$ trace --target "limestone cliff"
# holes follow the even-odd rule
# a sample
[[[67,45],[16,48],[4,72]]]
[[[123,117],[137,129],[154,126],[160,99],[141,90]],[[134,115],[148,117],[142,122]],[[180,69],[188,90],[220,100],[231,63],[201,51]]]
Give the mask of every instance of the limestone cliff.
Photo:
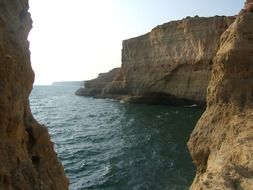
[[[30,111],[28,97],[31,91],[34,77],[30,62],[29,42],[26,40],[31,27],[32,23],[28,9],[28,0],[0,0],[0,132],[0,190],[64,190],[68,188],[68,181],[65,176],[63,168],[58,160],[53,148],[53,144],[50,139],[47,129],[35,121]]]
[[[191,188],[195,190],[213,189],[232,190],[242,189],[249,190],[253,189],[253,96],[253,5],[253,0],[248,0],[245,6],[245,10],[241,11],[236,20],[225,32],[221,38],[221,46],[214,59],[211,81],[208,88],[208,105],[206,111],[198,122],[196,127],[192,133],[188,145],[190,151],[193,159],[197,167],[197,171],[196,176]]]
[[[212,64],[212,60],[219,46],[219,39],[222,34],[234,20],[234,17],[217,16],[209,18],[197,17],[189,17],[179,21],[174,21],[158,26],[148,33],[142,36],[123,41],[122,58],[122,65],[119,73],[112,83],[107,85],[102,91],[104,95],[126,94],[131,96],[129,101],[144,102],[151,102],[163,100],[170,103],[180,100],[186,100],[194,102],[205,102],[206,90],[210,77]],[[90,87],[86,86],[87,90]]]
[[[85,87],[86,88],[81,88],[77,90],[75,94],[77,95],[84,96],[93,96],[97,97],[102,96],[103,93],[104,95],[103,91],[107,86],[108,85],[114,80],[119,73],[120,69],[119,68],[115,68],[106,73],[100,73],[96,79],[88,80],[90,81],[85,81],[84,85]]]

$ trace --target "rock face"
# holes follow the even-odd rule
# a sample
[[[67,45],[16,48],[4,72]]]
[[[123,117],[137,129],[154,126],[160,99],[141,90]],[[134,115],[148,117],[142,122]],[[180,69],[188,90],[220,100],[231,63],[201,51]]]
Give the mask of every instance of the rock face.
[[[119,74],[120,68],[115,68],[106,73],[100,73],[96,79],[85,81],[84,86],[85,84],[85,88],[81,88],[76,91],[76,95],[85,96],[93,96],[95,97],[106,96],[104,93],[104,89],[113,82],[114,78]]]
[[[206,90],[211,74],[212,60],[216,53],[219,47],[219,40],[221,35],[234,20],[234,17],[215,17],[207,18],[197,17],[191,18],[189,17],[179,21],[173,21],[156,27],[149,33],[138,37],[123,41],[122,58],[122,65],[119,73],[110,85],[108,85],[102,91],[104,95],[114,95],[120,92],[120,95],[124,94],[130,97],[129,101],[144,102],[152,102],[161,101],[170,103],[177,102],[186,102],[188,101],[201,103],[205,102],[206,94]],[[86,89],[90,87],[85,85]]]
[[[63,168],[58,160],[53,148],[53,144],[50,139],[47,129],[36,122],[30,111],[28,97],[31,91],[34,77],[30,62],[29,44],[27,38],[29,32],[31,28],[32,23],[28,9],[28,0],[13,1],[1,0],[0,3],[0,132],[0,190],[64,190],[68,188],[68,181],[65,176]]]
[[[249,190],[253,188],[253,95],[253,24],[252,1],[248,1],[245,5],[245,9],[241,11],[236,20],[225,32],[221,38],[221,46],[214,59],[211,81],[208,88],[208,105],[206,111],[198,122],[196,127],[192,133],[188,145],[190,151],[193,159],[197,167],[197,171],[196,176],[191,188],[195,190],[206,189],[227,189],[231,190],[242,189]]]
[[[247,0],[245,4],[245,10],[248,12],[253,12],[253,0]]]

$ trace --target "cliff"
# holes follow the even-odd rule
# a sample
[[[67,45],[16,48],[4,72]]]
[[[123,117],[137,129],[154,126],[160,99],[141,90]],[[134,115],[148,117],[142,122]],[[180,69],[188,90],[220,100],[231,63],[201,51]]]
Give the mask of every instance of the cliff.
[[[104,94],[104,90],[117,76],[119,74],[120,68],[115,68],[106,73],[100,73],[96,79],[93,79],[85,82],[84,84],[85,88],[79,88],[76,92],[75,94],[77,95],[84,96],[105,97],[107,96]]]
[[[39,124],[33,117],[30,111],[28,97],[31,91],[34,78],[34,74],[31,67],[30,60],[29,44],[27,37],[32,25],[32,21],[28,12],[28,0],[13,1],[1,0],[0,11],[0,132],[0,190],[64,190],[68,188],[68,181],[65,176],[63,168],[58,160],[53,148],[53,144],[50,139],[47,129]]]
[[[235,21],[225,32],[221,38],[221,45],[214,59],[214,63],[212,71],[212,75],[208,90],[208,95],[207,99],[208,103],[207,108],[191,135],[188,146],[197,169],[196,176],[191,188],[195,190],[214,189],[227,189],[231,190],[242,189],[249,190],[253,188],[253,118],[253,0],[248,0],[245,5],[245,9],[241,11]]]
[[[221,35],[234,20],[234,17],[217,16],[209,18],[197,17],[189,17],[179,21],[174,21],[158,26],[148,33],[142,36],[123,41],[122,58],[122,62],[121,69],[117,75],[109,85],[103,86],[103,90],[99,90],[95,92],[93,83],[93,87],[84,85],[88,92],[91,87],[96,94],[103,92],[101,96],[116,95],[120,96],[127,95],[129,101],[159,103],[160,100],[163,103],[180,103],[193,102],[201,103],[205,102],[206,93],[206,89],[211,76],[212,60],[216,53],[219,47],[219,40]],[[86,93],[86,94],[95,95],[92,93]]]

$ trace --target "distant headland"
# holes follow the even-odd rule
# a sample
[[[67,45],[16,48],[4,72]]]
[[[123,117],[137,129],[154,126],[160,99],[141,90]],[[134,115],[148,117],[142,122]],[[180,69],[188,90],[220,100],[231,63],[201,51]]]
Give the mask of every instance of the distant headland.
[[[80,87],[84,85],[84,81],[56,81],[58,82],[54,82],[50,85],[57,86],[75,86]]]

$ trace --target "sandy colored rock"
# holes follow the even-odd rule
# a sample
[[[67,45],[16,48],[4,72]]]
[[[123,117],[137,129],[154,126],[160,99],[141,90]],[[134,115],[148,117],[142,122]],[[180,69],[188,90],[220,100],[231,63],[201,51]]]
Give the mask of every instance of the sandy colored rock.
[[[28,0],[13,1],[1,0],[0,5],[0,132],[0,190],[64,190],[68,189],[68,181],[66,177],[62,166],[58,160],[53,148],[53,144],[50,139],[47,129],[39,124],[33,117],[30,112],[28,97],[31,91],[34,78],[34,74],[31,67],[30,60],[29,42],[27,41],[27,37],[32,25],[30,14],[28,12]]]
[[[208,88],[208,106],[191,135],[188,146],[194,162],[197,167],[197,171],[195,179],[191,187],[194,190],[203,190],[207,189],[218,190],[238,190],[240,189],[249,190],[253,189],[253,96],[253,13],[249,11],[241,11],[236,20],[224,33],[221,38],[221,46],[214,59],[211,81]]]
[[[207,18],[197,17],[189,17],[182,20],[170,22],[156,27],[150,32],[141,36],[123,41],[122,58],[121,70],[111,84],[107,84],[106,88],[102,91],[104,96],[113,95],[122,95],[122,93],[131,97],[130,99],[139,102],[157,102],[161,96],[164,103],[183,102],[193,102],[204,103],[206,99],[206,91],[211,75],[212,60],[216,53],[219,47],[219,40],[221,35],[234,20],[234,17],[219,16]]]
[[[253,0],[247,0],[245,3],[245,10],[248,12],[253,12]]]
[[[116,78],[120,71],[120,68],[115,68],[106,73],[100,73],[97,78],[91,80],[85,81],[84,86],[84,88],[79,88],[75,93],[76,95],[83,96],[92,96],[97,97],[101,96],[101,97],[105,94],[104,92],[108,85],[113,82],[114,78]]]

